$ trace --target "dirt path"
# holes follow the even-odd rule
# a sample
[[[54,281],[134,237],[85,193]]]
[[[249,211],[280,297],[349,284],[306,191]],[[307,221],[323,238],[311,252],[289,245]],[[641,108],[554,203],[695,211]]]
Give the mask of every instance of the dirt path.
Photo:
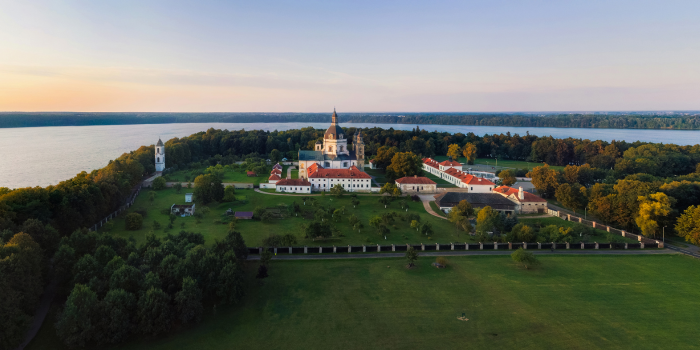
[[[439,218],[442,219],[447,220],[447,218],[437,213],[431,208],[430,203],[432,201],[426,200],[424,199],[422,203],[423,203],[425,209],[429,214]]]

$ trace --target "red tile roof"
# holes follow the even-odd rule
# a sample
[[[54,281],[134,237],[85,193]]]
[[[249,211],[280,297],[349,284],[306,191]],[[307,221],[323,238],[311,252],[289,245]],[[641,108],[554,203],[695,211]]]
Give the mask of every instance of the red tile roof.
[[[546,202],[546,200],[538,196],[528,192],[524,191],[524,199],[520,201],[519,194],[519,190],[511,187],[505,186],[500,186],[492,191],[508,196],[513,195],[517,201],[522,202]]]
[[[426,177],[419,177],[416,176],[412,177],[403,177],[396,180],[397,183],[402,184],[426,184],[433,185],[437,183],[433,181]]]
[[[278,175],[282,173],[282,171],[278,169],[273,169],[271,172],[271,174],[278,174]]]
[[[364,179],[371,179],[371,176],[364,172],[361,171],[354,165],[347,169],[326,169],[320,166],[315,171],[311,171],[311,167],[309,167],[309,178],[341,178]]]
[[[431,158],[424,158],[423,161],[423,163],[434,168],[439,169],[439,163]]]
[[[443,172],[457,178],[463,183],[471,185],[482,185],[495,186],[495,183],[491,182],[491,181],[484,178],[474,176],[466,173],[460,170],[453,168],[451,168]]]
[[[285,185],[290,186],[311,186],[310,182],[304,179],[282,179],[275,184],[278,186],[283,186]]]
[[[279,180],[282,178],[277,174],[273,174],[267,179],[270,180]]]
[[[446,160],[444,161],[439,163],[440,165],[447,166],[462,166],[462,164],[456,161]]]

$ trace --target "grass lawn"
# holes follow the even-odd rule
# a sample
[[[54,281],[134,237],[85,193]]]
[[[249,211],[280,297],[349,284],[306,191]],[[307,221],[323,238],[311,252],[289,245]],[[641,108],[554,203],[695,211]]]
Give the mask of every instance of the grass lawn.
[[[194,217],[177,218],[170,233],[176,233],[183,229],[203,234],[208,244],[212,244],[214,239],[222,239],[228,233],[228,225],[214,222],[221,219],[226,210],[231,207],[233,211],[252,211],[256,206],[275,207],[280,204],[290,204],[295,200],[305,210],[314,213],[320,208],[334,207],[338,209],[345,205],[345,213],[337,226],[345,236],[322,241],[303,238],[299,224],[312,221],[301,216],[278,219],[268,224],[255,220],[239,220],[236,229],[242,234],[248,246],[260,246],[264,238],[272,234],[294,234],[297,238],[299,246],[328,246],[333,245],[340,246],[355,245],[423,243],[436,242],[441,243],[473,241],[470,236],[458,230],[448,222],[434,217],[426,212],[421,202],[408,201],[409,211],[419,214],[422,222],[431,222],[434,232],[430,237],[420,234],[414,229],[410,228],[410,223],[398,220],[390,228],[390,232],[385,239],[377,234],[375,229],[369,226],[369,220],[372,216],[391,211],[402,211],[398,199],[391,203],[386,209],[378,201],[379,196],[359,196],[360,206],[353,208],[349,194],[339,198],[329,195],[312,197],[317,201],[313,207],[310,201],[304,205],[300,196],[281,196],[263,194],[247,190],[237,190],[237,197],[244,199],[245,203],[241,202],[210,204],[211,212],[202,219],[199,225]],[[178,195],[173,188],[157,191],[157,196],[153,203],[148,201],[148,191],[142,191],[132,208],[134,210],[147,210],[147,215],[144,219],[144,225],[139,231],[126,231],[123,218],[117,218],[112,233],[125,238],[133,236],[138,243],[143,243],[148,232],[152,230],[152,224],[155,219],[164,227],[169,223],[167,215],[160,213],[161,209],[170,207],[173,203],[184,204],[185,189]],[[351,229],[348,218],[352,214],[357,215],[365,227],[359,232]],[[153,232],[158,236],[164,236],[168,233],[162,228]],[[181,228],[181,223],[185,223],[185,227]],[[201,210],[199,205],[196,210]]]
[[[432,180],[438,184],[438,187],[458,187],[453,184],[428,172],[424,171],[423,174],[425,176]]]
[[[700,279],[692,278],[700,267],[700,261],[680,255],[628,256],[540,256],[541,269],[522,270],[515,267],[509,256],[451,257],[447,268],[438,270],[429,265],[435,259],[420,257],[415,269],[407,270],[403,259],[272,261],[269,278],[262,281],[251,279],[246,295],[237,306],[219,307],[215,315],[208,307],[202,323],[162,338],[136,339],[114,349],[144,350],[177,349],[207,350],[240,348],[245,349],[526,349],[678,349],[697,348],[700,338],[697,327],[700,322]],[[37,338],[27,349],[62,349],[51,328],[54,318],[48,318]],[[458,320],[463,312],[469,321]]]
[[[532,169],[537,166],[543,166],[544,163],[531,162],[512,160],[505,160],[499,159],[497,169],[511,168],[524,169]],[[480,164],[492,166],[496,166],[496,160],[492,158],[477,158],[474,164]],[[449,158],[446,156],[436,156],[432,158],[440,162]],[[467,162],[466,157],[460,157],[458,161],[465,164],[465,168],[470,167],[466,164]],[[562,166],[549,165],[552,169],[562,170],[565,168]]]
[[[433,211],[442,216],[447,217],[447,214],[446,214],[441,210],[440,209],[437,205],[435,201],[430,201],[429,204]]]
[[[236,171],[226,168],[223,179],[223,183],[252,183],[256,185],[267,182],[270,175],[269,173],[261,174],[256,174],[259,176],[253,177],[248,177],[245,171],[244,172]],[[195,177],[193,174],[203,174],[206,168],[203,168],[197,169],[189,169],[176,171],[168,175],[171,181],[179,181],[186,182],[185,179],[189,179],[189,181],[193,182]],[[286,177],[288,166],[283,166],[282,173],[282,178]]]
[[[387,180],[386,180],[384,171],[379,169],[373,169],[365,168],[364,171],[371,176],[375,176],[375,181],[381,184],[385,184]]]

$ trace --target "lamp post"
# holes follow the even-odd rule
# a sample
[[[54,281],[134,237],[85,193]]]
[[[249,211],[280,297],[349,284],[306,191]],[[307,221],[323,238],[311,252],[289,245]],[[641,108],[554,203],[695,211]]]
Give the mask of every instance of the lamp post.
[[[665,245],[665,227],[666,227],[665,225],[662,229],[662,233],[663,235],[662,241]]]

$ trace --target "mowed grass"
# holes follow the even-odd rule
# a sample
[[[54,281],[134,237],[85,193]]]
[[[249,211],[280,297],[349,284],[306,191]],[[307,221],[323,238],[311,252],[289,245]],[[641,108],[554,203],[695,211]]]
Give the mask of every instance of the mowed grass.
[[[256,185],[267,182],[270,175],[270,173],[259,174],[255,177],[248,177],[246,171],[234,171],[230,169],[226,169],[222,182],[227,183],[252,183]],[[177,181],[188,182],[184,180],[188,178],[190,182],[194,182],[194,176],[191,175],[195,173],[201,174],[204,173],[206,168],[203,167],[198,169],[189,169],[176,171],[168,175],[171,181]],[[282,173],[282,178],[286,177],[288,166],[283,166]]]
[[[345,213],[337,224],[344,237],[321,240],[305,239],[299,225],[313,221],[302,215],[273,220],[270,224],[255,220],[239,220],[235,230],[240,232],[248,246],[261,246],[263,239],[271,234],[294,234],[297,238],[299,246],[340,246],[355,245],[441,243],[474,241],[472,237],[460,231],[447,221],[434,217],[426,212],[421,202],[414,202],[408,199],[408,213],[416,213],[420,216],[422,222],[430,222],[434,232],[429,236],[421,235],[414,229],[410,228],[410,223],[397,219],[394,224],[389,226],[390,232],[385,238],[376,233],[376,229],[368,225],[371,217],[392,211],[407,213],[400,208],[399,200],[394,200],[386,209],[378,202],[379,196],[358,196],[361,205],[354,209],[348,194],[340,198],[329,195],[312,197],[317,201],[314,206],[310,200],[305,206],[300,196],[261,194],[249,189],[237,190],[237,197],[245,201],[210,204],[211,212],[197,224],[194,217],[178,217],[174,223],[174,228],[166,232],[163,228],[156,230],[152,229],[153,220],[158,221],[164,228],[169,222],[168,215],[160,213],[163,208],[170,208],[172,204],[184,204],[184,194],[193,190],[184,188],[178,195],[173,188],[157,191],[156,199],[151,203],[148,199],[149,189],[141,192],[131,210],[147,210],[143,227],[137,231],[126,231],[123,216],[114,220],[115,226],[111,233],[125,238],[134,237],[139,244],[145,242],[145,235],[152,230],[155,235],[160,237],[183,230],[200,233],[205,237],[207,244],[212,244],[215,239],[223,239],[228,231],[228,225],[214,222],[222,219],[226,210],[230,208],[234,211],[252,211],[259,206],[269,208],[284,204],[289,205],[293,202],[297,202],[303,210],[314,213],[321,208],[345,208]],[[352,229],[348,219],[352,214],[357,215],[365,227],[359,232]],[[195,210],[201,210],[201,206],[197,206]],[[180,226],[185,223],[184,229]]]
[[[542,218],[529,218],[526,216],[519,218],[520,222],[526,225],[534,227],[542,227],[552,225],[560,227],[569,227],[576,228],[579,222],[574,221],[569,221],[554,217]],[[598,229],[594,229],[594,234],[589,237],[589,242],[605,243],[610,242],[607,231]],[[638,243],[638,240],[626,237],[622,237],[613,233],[612,235],[622,242],[633,243]],[[579,232],[574,229],[573,233],[574,235],[574,242],[580,242],[579,237]]]
[[[403,259],[272,261],[270,269],[270,277],[262,281],[251,279],[246,295],[239,304],[228,308],[219,307],[214,315],[209,307],[201,324],[160,339],[138,339],[114,348],[131,350],[190,349],[378,349],[676,349],[697,348],[700,341],[697,326],[700,322],[700,279],[692,278],[700,267],[700,261],[682,255],[656,255],[648,256],[541,256],[542,267],[535,270],[517,269],[509,256],[450,257],[448,268],[438,270],[429,265],[435,259],[420,257],[416,269],[407,270]],[[59,349],[59,344],[50,341],[52,322],[47,320],[38,339],[28,349],[39,349],[43,343]],[[458,320],[463,312],[469,321]]]

